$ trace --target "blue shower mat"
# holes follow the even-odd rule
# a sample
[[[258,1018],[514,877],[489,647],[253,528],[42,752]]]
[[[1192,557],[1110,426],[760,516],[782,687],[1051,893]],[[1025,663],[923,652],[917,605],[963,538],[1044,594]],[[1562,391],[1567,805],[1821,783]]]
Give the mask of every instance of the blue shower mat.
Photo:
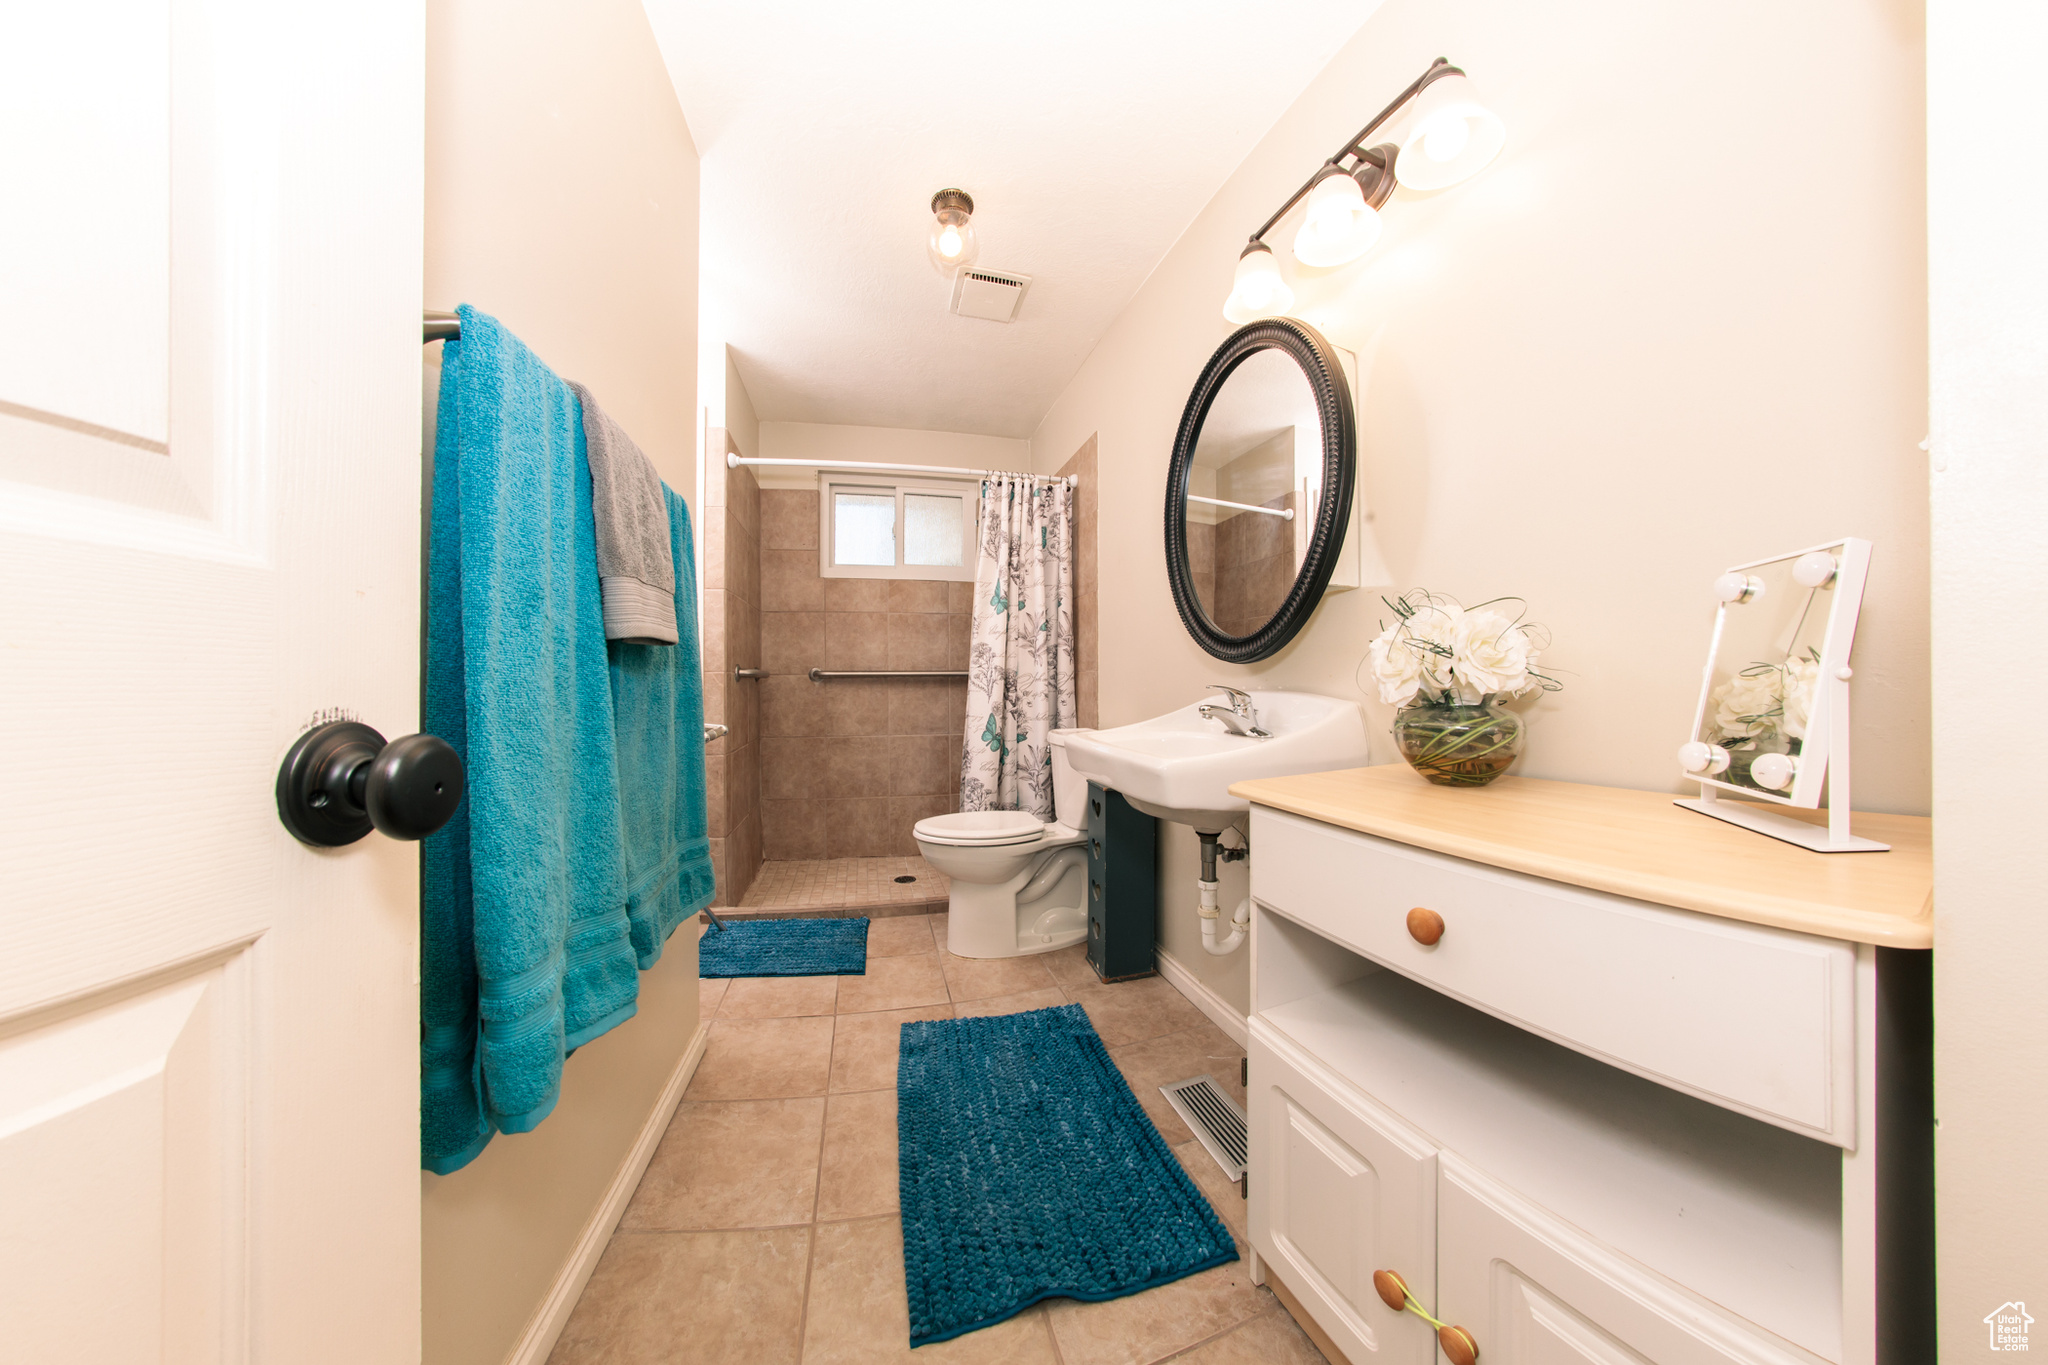
[[[726,920],[723,932],[713,927],[699,939],[700,978],[739,977],[865,975],[868,919],[864,917],[745,920]]]
[[[1005,1320],[1046,1297],[1103,1300],[1139,1292],[1238,1259],[1233,1238],[1179,1163],[1126,1084],[1080,1006],[1070,1005],[1009,1015],[906,1023],[901,1027],[898,1084],[900,1196],[911,1347],[938,1342]]]

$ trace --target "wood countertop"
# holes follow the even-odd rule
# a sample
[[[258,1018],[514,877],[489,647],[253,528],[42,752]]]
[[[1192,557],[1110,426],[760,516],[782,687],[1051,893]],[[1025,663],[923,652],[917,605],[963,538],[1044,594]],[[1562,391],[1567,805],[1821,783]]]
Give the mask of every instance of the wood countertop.
[[[1238,782],[1230,792],[1265,807],[1485,864],[1659,904],[1842,940],[1913,949],[1931,948],[1932,821],[1925,817],[1856,813],[1854,832],[1892,844],[1890,852],[1822,854],[1679,808],[1670,794],[1513,777],[1473,790],[1432,785],[1402,764]]]

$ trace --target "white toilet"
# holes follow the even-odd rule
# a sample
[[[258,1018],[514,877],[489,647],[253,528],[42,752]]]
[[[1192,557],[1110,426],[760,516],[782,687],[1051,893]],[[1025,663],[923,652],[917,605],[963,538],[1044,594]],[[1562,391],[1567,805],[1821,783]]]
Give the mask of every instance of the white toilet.
[[[1083,941],[1086,936],[1087,843],[1086,826],[1087,778],[1076,775],[1066,761],[1065,741],[1076,730],[1053,730],[1050,737],[1056,821],[1047,824],[1021,811],[976,811],[933,816],[915,823],[914,836],[926,861],[951,879],[947,948],[958,957],[997,958],[1047,952]]]

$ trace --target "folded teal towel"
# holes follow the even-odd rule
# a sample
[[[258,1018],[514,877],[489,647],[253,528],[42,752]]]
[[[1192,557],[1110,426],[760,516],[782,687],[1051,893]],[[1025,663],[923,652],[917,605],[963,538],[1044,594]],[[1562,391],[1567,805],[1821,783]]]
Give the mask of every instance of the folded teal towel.
[[[578,404],[566,385],[494,319],[464,305],[459,340],[445,342],[437,424],[428,603],[427,729],[457,747],[468,769],[468,795],[455,820],[425,843],[422,929],[422,1143],[425,1168],[443,1173],[468,1163],[496,1131],[528,1132],[553,1110],[565,1054],[633,1015],[638,983],[626,894],[613,714],[595,550],[591,487]]]
[[[693,553],[687,507],[681,498],[663,485],[675,577],[674,610],[679,639],[675,646],[614,642],[610,645],[612,693],[617,725],[617,757],[632,943],[642,970],[654,965],[673,929],[711,902],[714,887],[708,840],[702,690]]]

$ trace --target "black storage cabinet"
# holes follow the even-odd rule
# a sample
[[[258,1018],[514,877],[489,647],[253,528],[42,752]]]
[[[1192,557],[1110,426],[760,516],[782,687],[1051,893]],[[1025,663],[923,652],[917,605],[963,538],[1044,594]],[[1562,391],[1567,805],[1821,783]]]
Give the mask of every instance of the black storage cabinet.
[[[1087,814],[1088,854],[1088,962],[1104,982],[1155,975],[1157,820],[1133,808],[1119,792],[1090,783]]]

